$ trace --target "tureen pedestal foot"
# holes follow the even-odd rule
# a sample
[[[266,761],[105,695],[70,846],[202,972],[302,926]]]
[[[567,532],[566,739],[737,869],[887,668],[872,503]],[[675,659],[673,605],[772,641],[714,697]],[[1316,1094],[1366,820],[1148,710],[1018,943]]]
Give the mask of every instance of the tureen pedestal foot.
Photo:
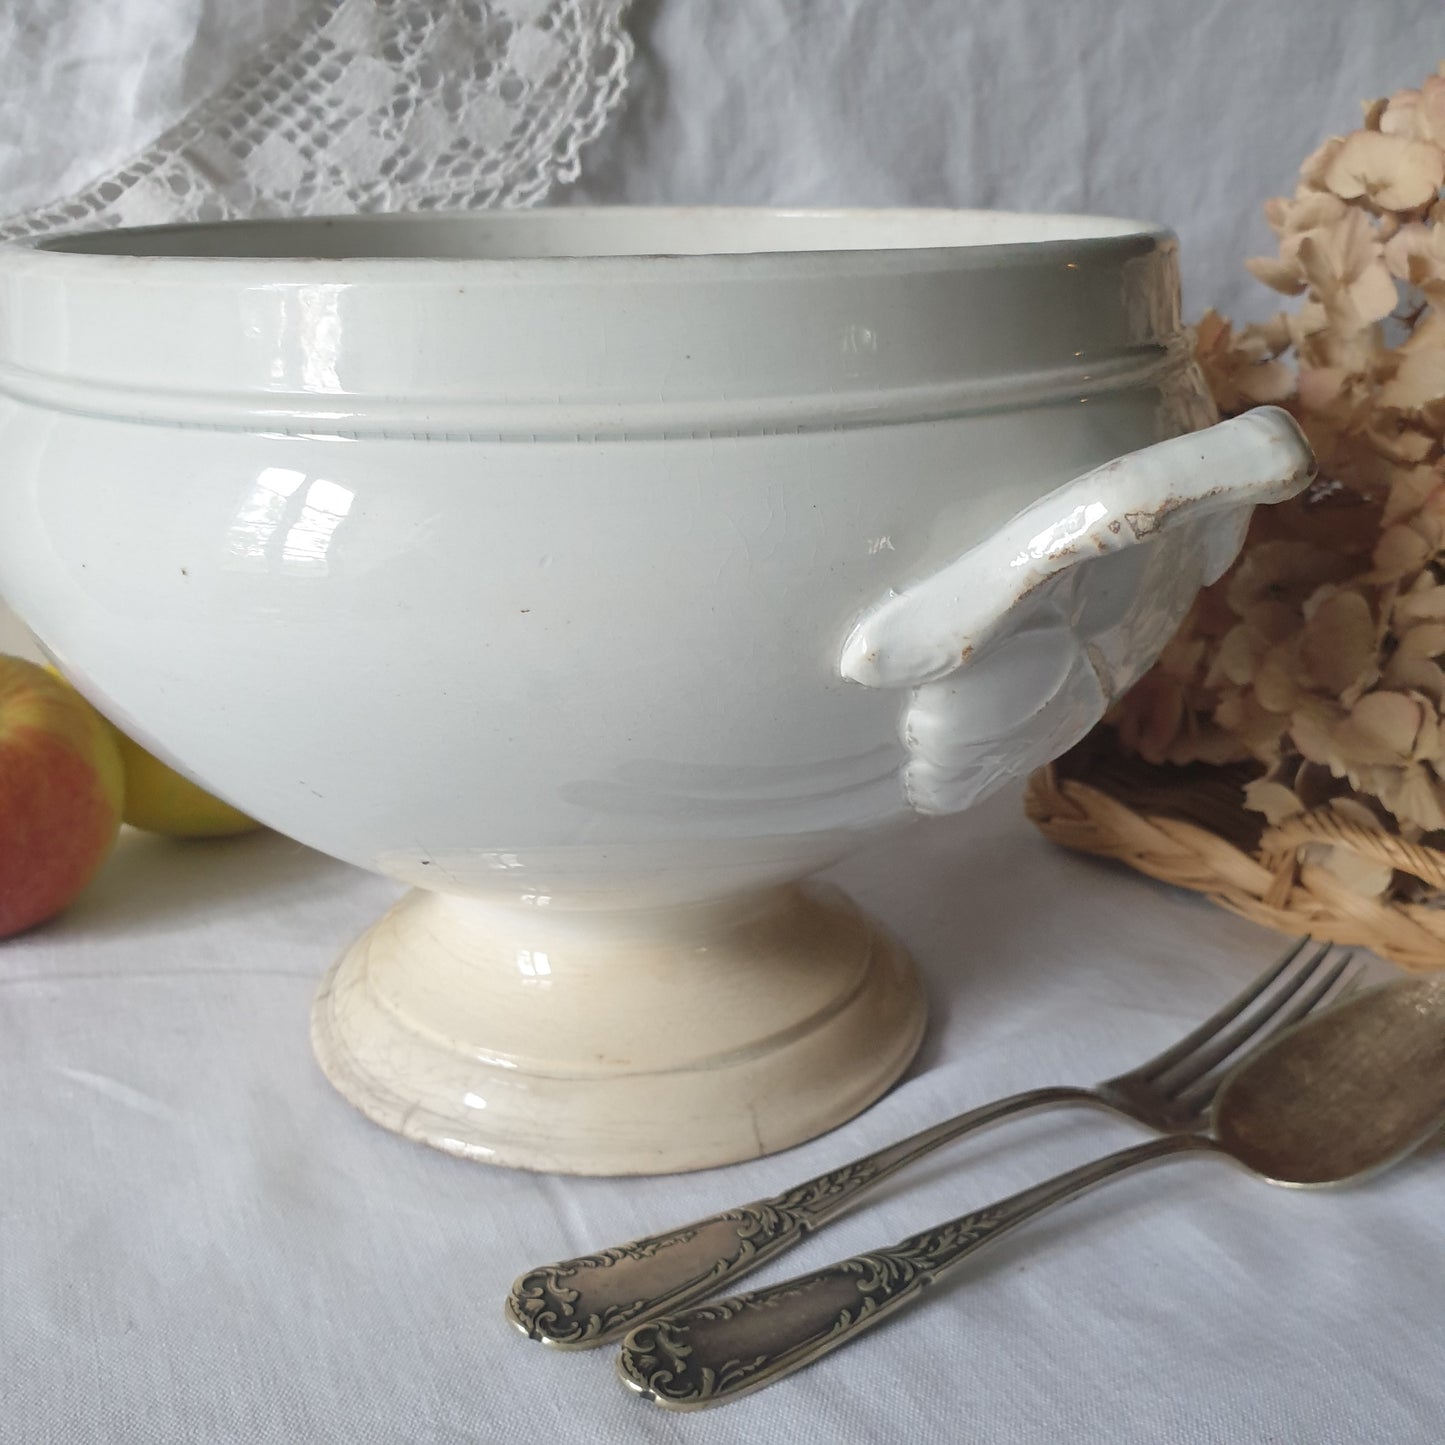
[[[845,895],[826,885],[804,884],[714,902],[662,909],[542,910],[413,890],[357,941],[329,972],[315,1000],[311,1033],[318,1061],[335,1087],[369,1118],[389,1129],[458,1155],[506,1166],[580,1174],[659,1174],[725,1164],[787,1148],[840,1124],[880,1096],[907,1066],[921,1038],[925,1009],[915,970],[904,952]]]

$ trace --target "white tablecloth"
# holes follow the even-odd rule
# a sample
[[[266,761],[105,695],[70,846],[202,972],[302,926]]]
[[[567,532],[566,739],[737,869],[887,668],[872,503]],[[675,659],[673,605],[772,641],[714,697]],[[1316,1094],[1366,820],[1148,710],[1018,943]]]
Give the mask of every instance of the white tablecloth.
[[[1055,849],[1030,830],[1012,791],[971,815],[917,830],[904,846],[854,858],[837,876],[910,943],[927,977],[933,1021],[917,1065],[883,1102],[833,1135],[778,1157],[690,1176],[623,1182],[535,1176],[456,1161],[375,1129],[332,1092],[308,1054],[309,994],[330,960],[399,890],[272,834],[199,845],[128,834],[98,882],[62,920],[0,948],[0,1442],[159,1442],[778,1442],[1310,1442],[1440,1442],[1445,1423],[1439,1344],[1445,1301],[1439,1153],[1371,1185],[1338,1194],[1279,1191],[1215,1161],[1182,1161],[1110,1187],[1004,1241],[922,1307],[790,1381],[706,1416],[668,1417],[617,1384],[609,1353],[554,1354],[516,1335],[500,1314],[507,1285],[526,1266],[621,1240],[772,1191],[997,1093],[1058,1081],[1090,1081],[1140,1059],[1213,1008],[1277,950],[1279,941],[1192,898]],[[895,1239],[1136,1137],[1133,1127],[1083,1112],[1022,1120],[937,1156],[767,1272],[767,1279]]]

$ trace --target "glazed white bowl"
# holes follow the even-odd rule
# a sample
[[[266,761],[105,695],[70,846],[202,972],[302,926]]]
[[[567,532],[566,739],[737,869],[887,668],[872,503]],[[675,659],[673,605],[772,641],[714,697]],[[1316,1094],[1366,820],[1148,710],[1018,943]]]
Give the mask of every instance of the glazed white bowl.
[[[157,228],[0,248],[0,588],[67,674],[121,726],[211,790],[302,842],[416,887],[338,963],[319,995],[312,1031],[321,1064],[340,1091],[378,1122],[453,1152],[507,1164],[582,1172],[665,1171],[723,1162],[783,1147],[838,1123],[886,1089],[917,1047],[924,1009],[907,956],[839,893],[795,882],[915,815],[960,809],[1071,745],[1156,655],[1192,598],[1236,553],[1250,508],[1303,486],[1310,456],[1289,418],[1266,411],[1187,437],[1214,419],[1178,321],[1175,246],[1168,234],[1115,221],[961,213],[572,210]]]

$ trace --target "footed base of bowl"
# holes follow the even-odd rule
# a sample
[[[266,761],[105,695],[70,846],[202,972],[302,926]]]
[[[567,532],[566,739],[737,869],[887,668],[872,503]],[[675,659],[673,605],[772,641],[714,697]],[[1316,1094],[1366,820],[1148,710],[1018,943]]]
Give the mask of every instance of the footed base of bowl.
[[[787,1148],[842,1123],[876,1099],[905,1069],[921,1038],[925,1010],[915,970],[904,952],[844,894],[814,883],[684,908],[544,912],[419,891],[409,894],[348,950],[323,981],[313,1008],[312,1045],[327,1077],[360,1111],[384,1127],[457,1155],[512,1167],[580,1174],[662,1174],[730,1163]]]

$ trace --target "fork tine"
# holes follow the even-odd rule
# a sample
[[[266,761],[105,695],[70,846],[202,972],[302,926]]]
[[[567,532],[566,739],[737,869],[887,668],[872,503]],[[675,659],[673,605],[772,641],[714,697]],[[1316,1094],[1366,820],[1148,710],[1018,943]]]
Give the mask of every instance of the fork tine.
[[[1331,1002],[1342,1002],[1355,995],[1366,982],[1368,977],[1368,972],[1364,965],[1356,965],[1352,972]]]
[[[1195,1051],[1172,1068],[1155,1075],[1152,1081],[1155,1087],[1174,1092],[1191,1083],[1268,1026],[1289,1001],[1318,974],[1320,968],[1332,951],[1332,944],[1324,943],[1266,999],[1255,1006],[1233,1026],[1218,1036],[1204,1048]]]
[[[1328,1002],[1337,1002],[1350,993],[1363,975],[1363,965],[1354,965],[1354,952],[1348,949],[1312,987],[1275,1017],[1262,1021],[1265,1026],[1251,1031],[1238,1030],[1240,1044],[1257,1042],[1262,1044],[1312,1013],[1331,992],[1342,977],[1349,975],[1345,984]],[[1183,1086],[1176,1097],[1178,1103],[1202,1112],[1208,1108],[1230,1070],[1215,1067],[1229,1059],[1235,1049],[1218,1047],[1209,1052],[1215,1054],[1187,1079],[1180,1081]]]
[[[1145,1081],[1165,1072],[1187,1057],[1235,1019],[1270,987],[1295,961],[1311,940],[1306,936],[1297,940],[1279,959],[1242,991],[1187,1035],[1134,1072],[1135,1077]],[[1318,965],[1318,954],[1306,968]]]

